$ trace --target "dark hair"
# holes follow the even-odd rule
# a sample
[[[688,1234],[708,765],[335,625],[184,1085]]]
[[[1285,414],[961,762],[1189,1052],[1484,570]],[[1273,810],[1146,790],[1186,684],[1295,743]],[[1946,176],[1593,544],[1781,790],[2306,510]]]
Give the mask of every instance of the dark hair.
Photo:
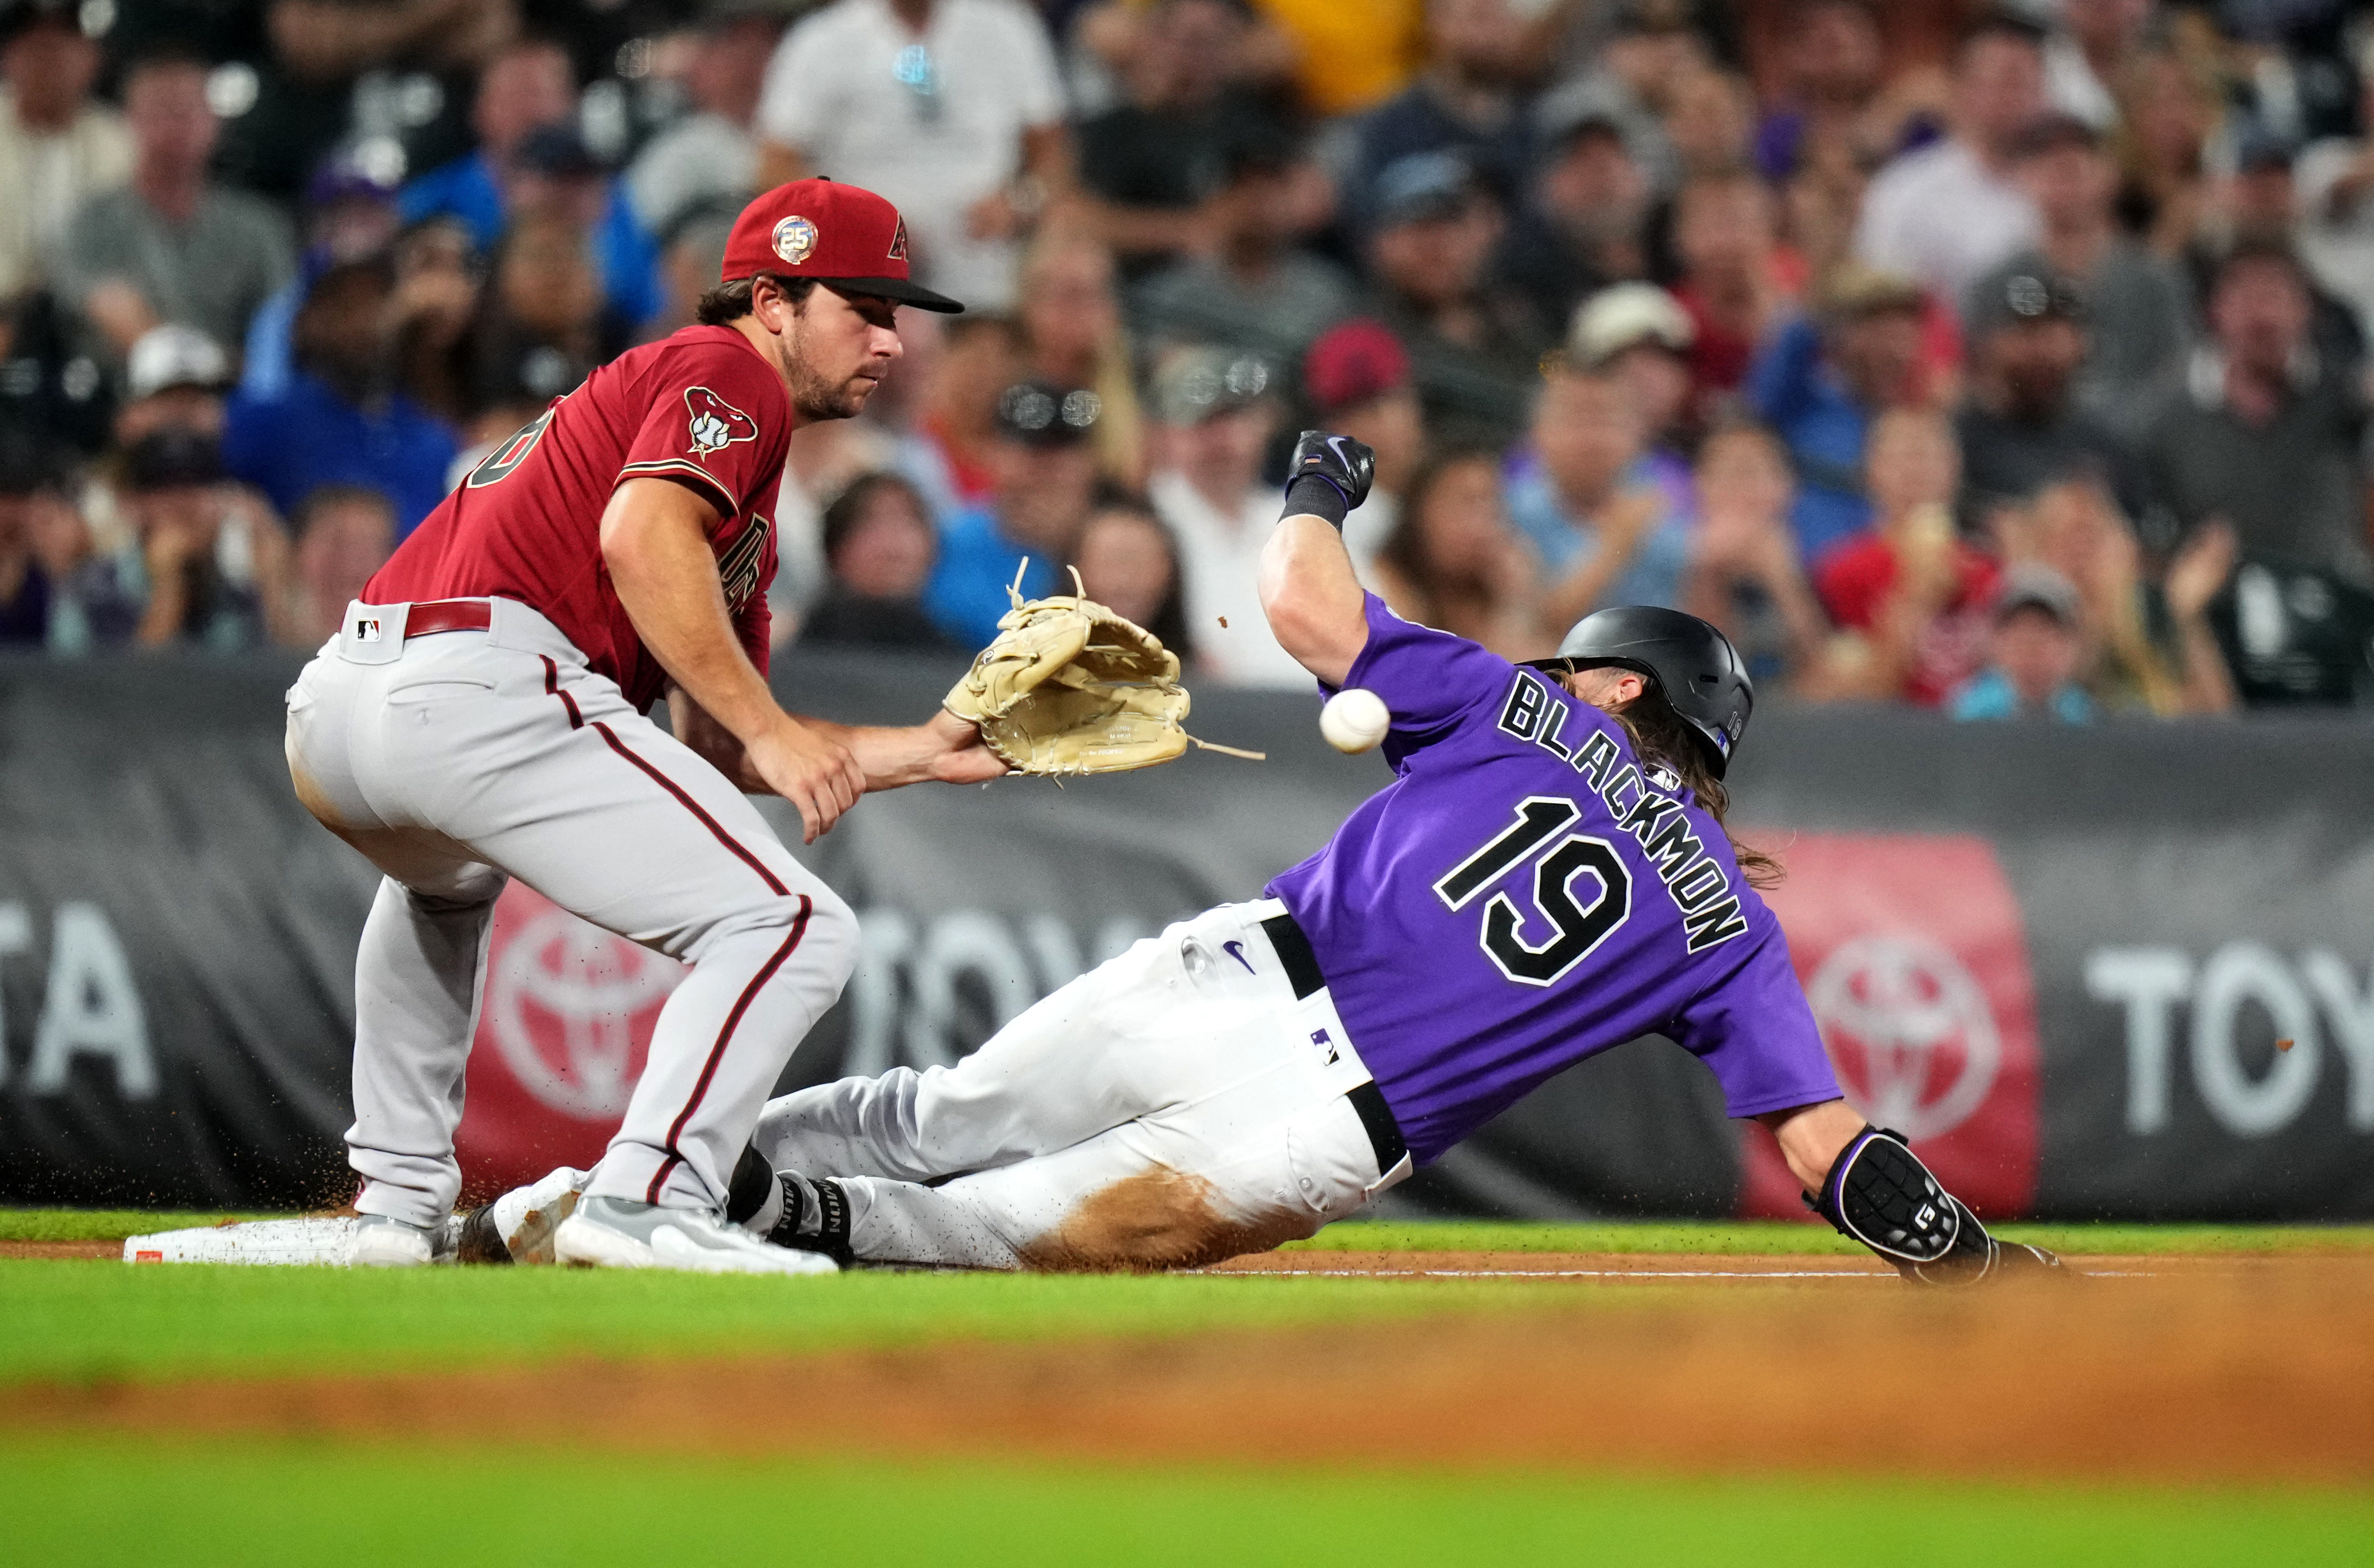
[[[1099,486],[1082,525],[1078,538],[1084,542],[1089,526],[1100,516],[1117,512],[1137,519],[1154,530],[1162,541],[1170,567],[1169,591],[1144,626],[1185,663],[1190,658],[1193,646],[1186,617],[1183,562],[1175,534],[1147,502],[1134,493],[1108,485]]]
[[[1495,451],[1481,446],[1457,446],[1436,452],[1420,466],[1406,487],[1395,526],[1378,554],[1410,584],[1429,594],[1439,574],[1427,557],[1424,535],[1424,515],[1433,494],[1454,470],[1479,462],[1493,466],[1497,477],[1499,457]],[[1446,585],[1462,589],[1482,589],[1482,584],[1463,583]]]
[[[1721,827],[1730,807],[1727,789],[1713,773],[1707,754],[1710,743],[1672,707],[1661,688],[1651,681],[1639,696],[1609,712],[1626,730],[1641,762],[1663,766],[1676,776]],[[1777,859],[1739,840],[1723,827],[1745,881],[1754,888],[1770,888],[1782,881],[1786,871]]]
[[[2049,36],[2046,29],[2018,13],[2007,9],[1990,7],[1972,18],[1960,29],[1953,54],[1957,64],[1975,44],[1990,38],[1997,38],[2042,50]]]
[[[2232,274],[2244,265],[2269,264],[2285,269],[2304,290],[2309,287],[2309,277],[2298,252],[2283,240],[2273,238],[2246,238],[2236,242],[2216,263],[2212,289],[2222,286]]]
[[[720,283],[702,293],[695,310],[699,323],[706,325],[723,325],[751,314],[754,277]],[[757,275],[774,281],[795,309],[804,304],[817,285],[813,278],[796,278],[778,274],[767,273]]]
[[[865,519],[876,497],[888,490],[902,494],[911,505],[916,518],[926,530],[933,529],[933,510],[916,486],[901,475],[885,470],[861,474],[841,490],[822,511],[820,526],[820,547],[829,568],[840,550]]]
[[[394,507],[385,494],[370,487],[345,483],[324,483],[309,491],[296,506],[289,520],[291,537],[300,540],[311,532],[324,514],[340,508],[353,506],[367,507],[381,512],[388,521],[392,541],[396,521]]]
[[[143,46],[123,64],[119,77],[120,84],[126,88],[136,76],[160,70],[193,70],[204,75],[211,72],[213,64],[207,56],[193,45],[176,41],[167,40]]]

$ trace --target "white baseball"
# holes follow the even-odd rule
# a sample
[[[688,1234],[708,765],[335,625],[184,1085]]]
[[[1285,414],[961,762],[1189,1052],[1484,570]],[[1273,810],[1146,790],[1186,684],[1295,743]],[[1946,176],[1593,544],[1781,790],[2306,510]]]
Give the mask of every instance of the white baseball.
[[[1392,719],[1385,703],[1375,693],[1362,688],[1345,688],[1325,702],[1319,718],[1322,737],[1340,753],[1356,754],[1371,749],[1385,737]]]

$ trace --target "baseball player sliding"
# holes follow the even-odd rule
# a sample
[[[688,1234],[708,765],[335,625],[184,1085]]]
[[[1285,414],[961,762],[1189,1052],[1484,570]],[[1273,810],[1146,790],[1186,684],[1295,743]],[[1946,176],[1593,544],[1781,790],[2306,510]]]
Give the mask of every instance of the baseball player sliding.
[[[829,1272],[829,1259],[770,1245],[721,1219],[728,1180],[764,1099],[798,1040],[837,997],[852,964],[857,927],[847,906],[784,850],[742,791],[771,791],[795,803],[811,841],[865,793],[925,779],[976,782],[1006,771],[970,725],[943,713],[912,729],[851,728],[785,714],[764,681],[776,540],[768,516],[794,422],[854,416],[900,354],[896,307],[961,308],[909,280],[905,228],[889,202],[858,188],[809,179],[767,192],[741,213],[699,322],[605,366],[490,455],[394,554],[288,694],[288,756],[297,793],[316,817],[384,872],[358,951],[350,1164],[361,1177],[355,1263],[424,1264],[438,1253],[461,1182],[452,1149],[496,896],[514,875],[581,917],[692,965],[664,1008],[625,1120],[551,1246],[568,1262],[726,1271]],[[675,734],[643,717],[665,689]]]
[[[956,1066],[843,1081],[775,1099],[760,1117],[733,1209],[756,1233],[840,1258],[993,1269],[1138,1270],[1199,1264],[1308,1235],[1401,1180],[1559,1070],[1651,1031],[1670,1036],[1713,1069],[1733,1115],[1766,1123],[1819,1213],[1914,1278],[1933,1283],[2054,1263],[2046,1253],[1994,1240],[1894,1133],[1870,1128],[1844,1104],[1776,921],[1749,882],[1770,864],[1728,839],[1722,777],[1748,720],[1753,694],[1735,650],[1712,626],[1673,611],[1638,607],[1602,611],[1575,626],[1555,659],[1519,667],[1464,639],[1402,622],[1357,584],[1339,531],[1369,486],[1373,457],[1357,442],[1309,432],[1298,448],[1284,515],[1262,561],[1261,600],[1278,641],[1328,688],[1372,691],[1392,713],[1384,751],[1397,777],[1353,813],[1323,850],[1272,882],[1263,900],[1221,907],[1174,927],[1043,999]],[[567,1211],[568,1172],[486,1211],[513,1259],[541,1258],[548,1216]]]

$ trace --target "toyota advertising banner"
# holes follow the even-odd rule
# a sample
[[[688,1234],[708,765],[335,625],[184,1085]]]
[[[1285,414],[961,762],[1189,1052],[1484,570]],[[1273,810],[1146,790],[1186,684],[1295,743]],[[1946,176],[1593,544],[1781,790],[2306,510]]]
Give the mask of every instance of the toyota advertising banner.
[[[1959,727],[1901,712],[1786,711],[1761,713],[1733,779],[1743,829],[1785,859],[1791,876],[1770,895],[1844,1086],[1866,1115],[1908,1131],[1953,1188],[1991,1216],[2325,1218],[2374,1216],[2374,727],[2338,721]],[[341,1201],[354,948],[374,875],[294,804],[279,756],[280,694],[295,669],[277,661],[0,661],[0,1199],[312,1205]],[[1376,757],[1341,758],[1317,739],[1314,703],[1295,694],[1198,694],[1198,733],[1271,753],[1265,765],[1204,754],[1126,778],[908,790],[868,800],[805,856],[861,912],[864,954],[844,998],[794,1057],[785,1084],[955,1059],[1036,999],[1176,918],[1257,892],[1387,777]],[[1649,1038],[1565,1073],[1391,1197],[1403,1207],[1548,1217],[1630,1212],[1804,1216],[1768,1137],[1725,1120],[1710,1074],[1676,1047]],[[598,1158],[640,1072],[653,1018],[684,970],[512,886],[499,904],[459,1148],[474,1192]],[[955,666],[802,656],[776,683],[790,706],[840,720],[898,721],[930,712]],[[791,843],[796,817],[767,808]]]

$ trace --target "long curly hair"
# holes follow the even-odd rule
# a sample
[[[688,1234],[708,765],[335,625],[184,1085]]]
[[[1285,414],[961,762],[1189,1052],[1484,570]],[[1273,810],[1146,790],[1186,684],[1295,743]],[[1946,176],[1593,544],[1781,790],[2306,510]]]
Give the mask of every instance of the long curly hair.
[[[1785,867],[1776,858],[1737,838],[1723,823],[1731,802],[1723,782],[1714,775],[1708,755],[1709,742],[1673,708],[1661,688],[1652,682],[1646,685],[1640,696],[1608,711],[1625,729],[1642,762],[1662,766],[1676,776],[1725,833],[1745,880],[1753,887],[1767,890],[1785,878]]]

